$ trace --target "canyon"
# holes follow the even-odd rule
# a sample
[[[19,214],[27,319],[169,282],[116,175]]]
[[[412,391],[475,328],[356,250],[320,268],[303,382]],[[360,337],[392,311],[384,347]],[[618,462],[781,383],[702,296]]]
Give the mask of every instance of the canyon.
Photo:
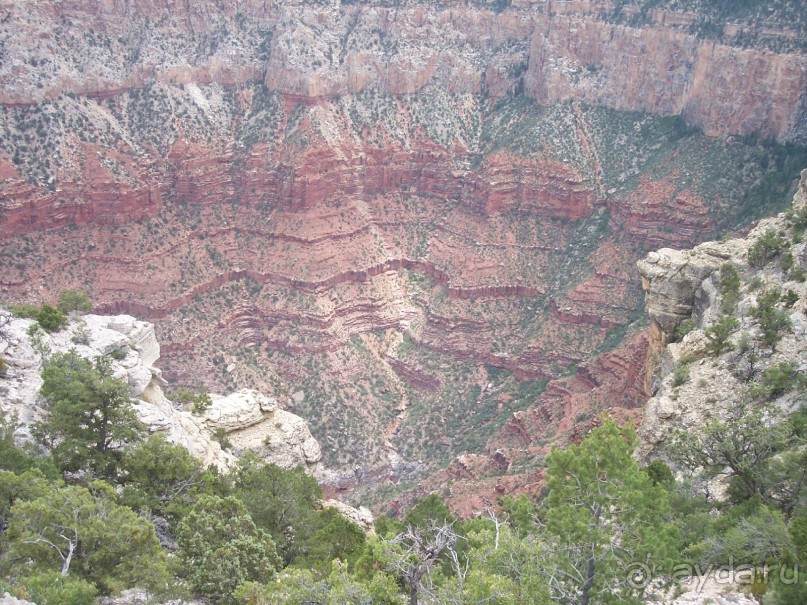
[[[658,247],[685,248],[742,228],[787,204],[797,172],[807,164],[807,11],[790,1],[771,2],[769,12],[719,14],[694,2],[600,2],[590,1],[280,3],[261,1],[71,0],[67,2],[5,3],[0,8],[0,296],[5,303],[52,301],[64,287],[88,290],[98,313],[127,313],[155,323],[167,386],[204,386],[219,393],[254,387],[309,422],[329,470],[325,493],[395,511],[419,494],[437,490],[463,514],[479,510],[501,493],[536,493],[541,483],[540,457],[554,444],[580,438],[602,412],[638,420],[651,391],[646,361],[655,333],[647,328],[636,261]]]

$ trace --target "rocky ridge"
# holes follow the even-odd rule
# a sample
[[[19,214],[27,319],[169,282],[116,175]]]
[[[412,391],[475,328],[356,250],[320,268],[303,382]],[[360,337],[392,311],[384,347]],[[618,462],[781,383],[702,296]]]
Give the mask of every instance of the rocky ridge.
[[[68,326],[59,332],[48,334],[40,330],[33,336],[29,329],[36,321],[18,318],[0,308],[0,352],[6,364],[6,371],[0,382],[0,410],[5,418],[16,418],[19,425],[14,436],[21,440],[31,440],[31,426],[48,412],[39,394],[43,356],[74,349],[79,355],[90,359],[103,355],[110,356],[114,377],[127,383],[139,418],[150,433],[162,433],[168,442],[181,445],[205,464],[228,470],[241,452],[250,451],[267,461],[288,469],[302,466],[313,473],[320,470],[321,451],[304,420],[279,408],[276,399],[253,390],[244,389],[225,396],[211,395],[212,403],[203,415],[195,415],[174,405],[161,390],[167,384],[154,364],[161,356],[153,325],[125,315],[113,316],[86,315],[72,318]],[[233,446],[226,450],[214,439],[217,429],[223,429]]]
[[[641,457],[663,457],[665,444],[675,430],[701,426],[712,414],[722,418],[728,411],[740,407],[749,398],[749,387],[767,368],[787,362],[798,375],[807,372],[807,316],[807,285],[802,277],[794,278],[794,269],[784,270],[780,259],[792,257],[796,274],[807,267],[807,245],[800,238],[791,236],[794,219],[792,213],[783,213],[775,217],[761,221],[746,237],[702,244],[691,250],[660,249],[638,263],[647,297],[647,309],[651,319],[650,369],[653,395],[647,403],[639,433],[642,441]],[[759,336],[759,328],[750,311],[761,294],[777,287],[791,297],[784,309],[792,326],[782,337],[773,350],[766,350],[750,365],[740,341],[750,335],[752,344]],[[720,267],[730,262],[739,274],[741,285],[736,311],[739,324],[730,341],[733,349],[715,357],[707,356],[705,330],[717,320],[721,313]],[[771,232],[779,234],[786,244],[762,266],[749,265],[748,253],[757,242]],[[783,413],[794,410],[803,400],[797,391],[788,390],[777,396],[773,402]],[[807,207],[807,170],[804,170],[791,210],[802,214]],[[679,342],[673,342],[676,328],[686,319],[693,321],[694,328]],[[683,385],[676,382],[672,372],[682,364],[689,366],[689,378]]]
[[[747,134],[754,131],[782,140],[803,141],[805,62],[799,54],[763,52],[738,46],[744,23],[726,24],[716,38],[704,39],[691,29],[703,14],[660,8],[638,28],[619,23],[642,9],[640,2],[617,8],[605,1],[555,2],[548,0],[527,0],[508,3],[508,10],[491,10],[484,4],[407,2],[399,5],[242,2],[223,2],[214,7],[201,3],[139,1],[106,5],[78,1],[6,7],[4,48],[10,59],[0,65],[1,103],[28,104],[68,93],[106,97],[151,83],[188,85],[216,83],[229,86],[263,78],[270,93],[313,99],[342,96],[372,89],[399,96],[417,93],[437,78],[451,94],[481,93],[498,99],[522,85],[529,95],[545,105],[569,99],[624,109],[686,115],[695,124],[713,134]],[[787,26],[803,26],[803,13],[800,20],[779,19],[776,27],[756,30],[757,38],[798,39],[798,34]],[[33,48],[26,40],[39,39],[44,43]],[[80,24],[87,33],[80,36],[75,28]],[[736,92],[747,91],[738,104]],[[158,25],[146,27],[146,18]]]

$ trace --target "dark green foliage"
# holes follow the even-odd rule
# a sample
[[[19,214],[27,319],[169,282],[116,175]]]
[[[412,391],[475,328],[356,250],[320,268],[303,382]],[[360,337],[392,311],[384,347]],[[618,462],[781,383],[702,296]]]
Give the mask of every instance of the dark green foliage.
[[[772,229],[768,229],[759,237],[749,249],[747,258],[749,263],[752,267],[760,268],[764,266],[787,249],[788,243],[782,236]]]
[[[170,393],[170,399],[176,403],[187,405],[191,405],[191,410],[193,414],[202,415],[207,411],[212,403],[210,396],[206,389],[202,388],[194,390],[183,387],[179,387]]]
[[[780,267],[785,274],[790,273],[795,266],[795,260],[791,252],[788,250],[782,254],[780,261]]]
[[[99,591],[94,584],[80,578],[69,576],[64,576],[55,571],[48,571],[25,579],[20,587],[14,590],[16,596],[31,600],[39,605],[94,605]]]
[[[39,307],[29,304],[24,304],[20,305],[11,306],[10,309],[13,315],[21,318],[36,319],[36,315],[39,311]]]
[[[60,477],[59,472],[54,463],[52,457],[36,450],[31,444],[21,447],[15,445],[13,435],[16,428],[16,423],[14,418],[10,421],[3,420],[0,416],[0,470],[5,470],[20,474],[30,470],[37,469],[50,480],[54,480]]]
[[[12,516],[12,508],[17,501],[31,500],[47,494],[53,487],[39,470],[26,471],[18,474],[10,471],[0,470],[0,527],[6,527]],[[0,553],[3,549],[0,543]]]
[[[715,357],[727,351],[732,350],[733,347],[728,340],[740,325],[738,319],[729,315],[724,315],[716,322],[708,327],[704,333],[708,341],[706,348],[708,354]]]
[[[119,445],[139,441],[141,426],[134,413],[126,384],[112,377],[108,360],[100,356],[95,363],[81,357],[74,351],[53,355],[42,372],[43,383],[40,392],[49,404],[50,416],[37,427],[37,431],[44,443],[52,446],[52,452],[58,466],[65,471],[88,470],[103,476],[113,476],[120,454]]]
[[[772,601],[779,605],[802,605],[807,602],[807,583],[803,579],[804,570],[807,563],[807,512],[803,506],[801,512],[791,519],[788,528],[793,549],[792,557],[781,561],[782,565],[786,566],[787,573],[774,575],[772,591],[773,595]]]
[[[154,515],[165,517],[174,525],[187,513],[199,497],[204,494],[226,495],[226,489],[217,471],[213,468],[204,469],[199,461],[190,455],[184,447],[167,443],[162,435],[154,435],[126,452],[121,462],[124,479],[124,486],[120,500],[138,512],[145,509]]]
[[[6,376],[7,366],[8,368],[7,363],[4,357],[0,355],[0,378],[2,378]]]
[[[783,362],[778,364],[770,366],[764,370],[758,383],[753,386],[752,391],[753,395],[758,399],[771,400],[779,397],[794,388],[798,382],[798,376],[793,365],[787,362]]]
[[[365,542],[365,534],[359,527],[339,514],[335,509],[327,508],[317,513],[315,520],[316,531],[311,536],[299,536],[299,540],[307,542],[306,552],[295,560],[295,565],[304,568],[326,570],[334,559],[339,559],[352,563],[357,559],[361,552]]]
[[[406,516],[403,521],[404,526],[410,526],[416,528],[428,528],[434,525],[441,525],[452,522],[456,519],[446,504],[436,494],[431,494],[417,502],[417,503]]]
[[[553,451],[547,458],[548,468],[546,479],[549,492],[545,501],[547,534],[555,543],[552,561],[558,571],[550,586],[555,598],[562,601],[576,594],[575,603],[622,603],[636,592],[627,582],[626,569],[635,561],[651,562],[659,571],[667,568],[678,551],[679,538],[671,519],[667,492],[659,485],[654,485],[647,473],[640,470],[631,456],[637,440],[633,431],[620,429],[611,421],[606,421],[604,425],[593,430],[580,445]],[[621,543],[632,545],[630,551],[610,548],[617,538]]]
[[[716,531],[704,552],[711,561],[725,563],[732,561],[742,564],[770,565],[785,560],[790,556],[793,547],[788,530],[781,512],[764,504],[759,498],[753,498],[731,511],[716,523]]]
[[[256,525],[270,534],[276,542],[279,552],[287,565],[299,557],[305,557],[309,542],[317,527],[317,512],[314,507],[322,493],[316,481],[301,468],[291,471],[287,471],[273,464],[267,464],[252,456],[245,456],[240,461],[234,473],[234,487],[233,492],[245,505]]]
[[[690,380],[690,375],[689,366],[684,363],[679,363],[673,372],[672,385],[674,387],[680,386],[684,384]]]
[[[275,545],[270,536],[256,527],[243,503],[232,497],[203,496],[179,524],[177,531],[179,549],[177,554],[181,563],[180,573],[188,582],[194,593],[207,596],[216,601],[231,603],[234,591],[242,584],[248,581],[267,583],[281,564]]]
[[[74,312],[79,313],[88,313],[92,311],[92,304],[87,294],[82,290],[65,289],[60,294],[57,306],[60,312],[66,315]]]
[[[322,574],[313,573],[309,570],[297,569],[288,569],[283,572],[277,582],[273,582],[267,586],[245,585],[237,592],[238,602],[259,605],[337,604],[342,605],[403,605],[403,598],[393,577],[377,569],[370,578],[362,578],[350,573],[346,562],[334,560]]]
[[[739,300],[740,289],[741,283],[739,275],[735,267],[730,263],[726,263],[721,266],[720,273],[720,292],[722,296],[721,305],[721,313],[728,315],[732,314],[736,311],[736,306]]]
[[[803,403],[801,408],[791,413],[789,420],[793,430],[794,435],[801,440],[807,440],[807,407]]]
[[[681,342],[686,335],[693,331],[697,327],[693,319],[689,318],[682,321],[676,328],[673,337],[673,342]]]
[[[664,461],[657,459],[649,464],[643,469],[654,485],[660,485],[666,488],[672,487],[675,483],[675,479],[669,466]]]
[[[750,313],[756,320],[762,335],[761,342],[765,346],[775,350],[777,344],[786,333],[792,331],[792,323],[786,311],[777,307],[782,298],[781,291],[778,287],[764,292],[757,297],[757,304],[751,308]]]
[[[535,503],[524,495],[521,495],[515,498],[511,496],[503,496],[500,503],[503,515],[507,516],[511,523],[514,529],[519,535],[523,536],[534,528],[537,511]]]
[[[48,332],[56,332],[62,329],[66,326],[68,321],[66,316],[58,309],[48,304],[44,304],[39,308],[34,317],[42,328]]]
[[[226,428],[222,427],[215,428],[213,435],[213,439],[218,442],[223,450],[227,450],[232,447],[232,443],[229,439],[228,434]]]
[[[791,289],[788,289],[782,296],[782,304],[788,308],[792,308],[799,299],[798,293]]]
[[[144,586],[164,591],[168,579],[165,554],[160,547],[153,526],[127,508],[114,504],[115,489],[101,482],[94,482],[87,488],[75,486],[53,488],[33,499],[18,500],[11,509],[11,521],[8,532],[15,555],[32,560],[36,572],[58,571],[64,575],[76,576],[94,584],[105,594],[133,586]]]
[[[807,206],[804,206],[798,209],[791,209],[788,213],[788,217],[792,224],[792,231],[794,238],[802,236],[807,228]]]
[[[711,418],[696,430],[680,431],[676,434],[669,451],[677,462],[690,469],[701,469],[706,476],[713,476],[728,470],[729,477],[736,477],[746,499],[758,495],[767,500],[771,499],[771,481],[770,458],[785,448],[792,436],[792,429],[788,423],[773,424],[770,419],[776,414],[766,407],[751,408],[747,406],[738,406],[731,409],[727,419]]]

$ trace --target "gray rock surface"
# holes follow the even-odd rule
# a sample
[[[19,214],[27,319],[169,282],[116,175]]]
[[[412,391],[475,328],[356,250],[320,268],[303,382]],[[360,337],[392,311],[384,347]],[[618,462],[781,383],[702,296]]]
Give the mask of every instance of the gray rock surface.
[[[759,328],[750,314],[760,292],[767,288],[778,287],[784,291],[793,290],[799,298],[787,311],[792,324],[792,331],[784,335],[774,351],[764,351],[758,362],[758,373],[770,366],[785,362],[807,369],[807,283],[799,283],[783,273],[776,259],[761,268],[750,267],[747,262],[747,251],[765,231],[771,229],[788,235],[791,227],[784,213],[762,221],[745,237],[722,242],[707,242],[689,251],[663,250],[651,254],[637,264],[644,280],[648,313],[662,338],[650,344],[661,349],[654,353],[657,390],[646,406],[640,430],[640,457],[658,455],[675,430],[696,428],[715,415],[719,417],[741,404],[748,386],[736,370],[742,360],[736,352],[727,352],[715,358],[706,355],[706,329],[720,317],[719,266],[729,261],[738,271],[742,284],[735,314],[741,325],[730,338],[735,346],[745,332],[752,340],[759,336]],[[679,322],[691,317],[696,327],[679,343],[666,344]],[[696,360],[688,363],[690,378],[683,385],[674,385],[673,372],[682,360]],[[797,395],[790,391],[774,402],[785,414],[797,404]],[[801,184],[794,205],[807,199],[807,170],[802,173]],[[791,243],[790,248],[796,260],[803,245]],[[764,286],[757,288],[751,283],[760,279]]]
[[[256,391],[246,389],[225,396],[211,395],[212,405],[203,417],[178,408],[164,395],[160,371],[152,365],[159,359],[159,347],[152,324],[138,320],[128,315],[110,316],[88,315],[72,318],[65,329],[52,335],[39,331],[39,346],[28,332],[34,320],[14,318],[8,310],[0,309],[0,348],[8,366],[5,377],[0,378],[0,410],[6,418],[15,414],[20,425],[16,436],[22,441],[31,439],[31,426],[46,415],[45,403],[40,396],[42,360],[42,346],[54,353],[74,349],[79,355],[90,359],[120,351],[119,359],[111,358],[113,376],[127,383],[139,417],[151,433],[163,433],[169,442],[181,445],[206,464],[213,464],[226,471],[237,461],[237,455],[249,451],[285,468],[301,466],[313,472],[319,470],[321,452],[304,419],[278,408],[277,400]],[[217,429],[225,429],[232,444],[232,451],[225,451],[213,437]]]

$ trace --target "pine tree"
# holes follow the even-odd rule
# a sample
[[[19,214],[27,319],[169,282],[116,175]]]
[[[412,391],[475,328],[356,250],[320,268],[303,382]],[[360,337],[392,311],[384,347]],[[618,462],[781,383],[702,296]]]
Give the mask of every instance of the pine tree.
[[[43,383],[40,392],[50,405],[50,417],[37,426],[37,433],[45,443],[52,446],[53,456],[60,468],[71,471],[87,470],[103,476],[110,476],[115,472],[120,445],[139,440],[141,426],[136,417],[128,391],[128,385],[112,377],[109,360],[100,356],[95,363],[81,357],[74,351],[52,355],[42,373]]]
[[[545,501],[546,541],[550,554],[545,568],[554,599],[581,605],[631,602],[630,598],[642,592],[645,583],[631,576],[631,571],[642,570],[654,575],[662,573],[678,550],[678,531],[668,520],[670,509],[666,491],[638,467],[632,456],[636,441],[635,432],[621,429],[613,421],[606,421],[603,426],[594,429],[580,445],[553,451],[548,457],[547,485],[549,493]]]

